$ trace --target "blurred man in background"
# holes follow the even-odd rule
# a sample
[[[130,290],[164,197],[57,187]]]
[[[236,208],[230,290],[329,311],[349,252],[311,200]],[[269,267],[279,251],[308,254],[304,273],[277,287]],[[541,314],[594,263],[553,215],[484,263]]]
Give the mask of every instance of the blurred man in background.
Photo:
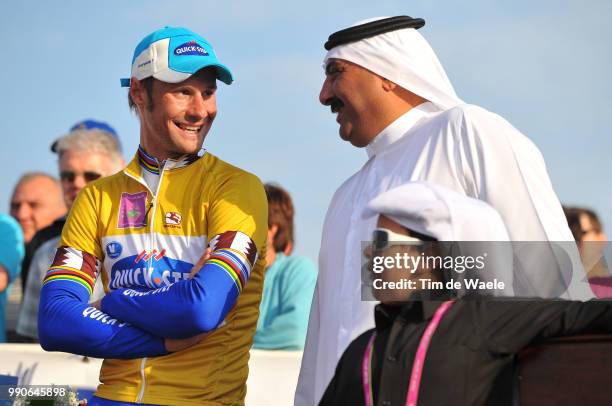
[[[66,205],[70,210],[78,193],[90,182],[99,178],[111,175],[121,170],[124,165],[119,143],[115,131],[111,132],[103,128],[91,126],[92,120],[87,120],[88,126],[75,126],[73,131],[56,141],[51,149],[58,154],[59,171],[64,198]],[[23,300],[16,329],[17,333],[38,341],[37,323],[38,315],[38,306],[43,279],[53,259],[66,218],[62,217],[54,222],[53,225],[39,231],[36,236],[43,234],[48,238],[38,248],[34,254],[30,266]],[[98,300],[103,293],[101,283],[97,283],[92,300]]]
[[[19,223],[22,228],[25,246],[25,255],[23,259],[21,273],[21,284],[22,294],[25,290],[25,286],[29,264],[34,252],[39,245],[38,239],[34,240],[35,234],[40,230],[50,225],[56,220],[63,217],[66,213],[66,206],[63,199],[60,183],[52,176],[42,172],[31,172],[23,175],[15,186],[10,205],[10,213]]]
[[[65,222],[65,216],[60,216],[48,226],[38,229],[27,246],[26,253],[22,265],[22,289],[24,294],[27,287],[28,274],[31,261],[37,249],[47,241],[60,235],[62,229]],[[120,158],[121,146],[116,132],[111,126],[104,122],[90,119],[86,119],[77,123],[70,128],[69,132],[80,131],[94,131],[98,134],[104,134],[112,136],[116,143]],[[87,177],[87,173],[82,177],[77,175],[76,179],[66,178],[71,173],[66,173],[62,179],[62,169],[60,166],[60,178],[63,195],[63,199],[67,208],[70,208],[78,191],[84,186],[83,179]],[[50,148],[53,153],[58,153],[58,146],[59,138],[52,143]],[[94,167],[97,163],[96,159],[87,166]],[[70,161],[74,162],[76,158],[70,156]],[[89,175],[89,181],[93,180],[93,176]],[[95,170],[89,173],[91,174],[97,174]]]
[[[596,213],[590,209],[582,207],[564,207],[564,211],[571,231],[578,246],[582,261],[589,278],[601,276],[610,276],[608,271],[596,266],[599,261],[608,238],[604,231],[600,220]]]
[[[564,211],[571,231],[577,243],[583,265],[588,278],[591,289],[598,298],[612,298],[612,274],[605,254],[609,253],[608,238],[604,231],[603,226],[598,216],[593,210],[582,207],[564,207]]]
[[[23,175],[19,180],[14,189],[10,204],[10,213],[19,223],[23,232],[24,241],[26,245],[31,241],[37,231],[49,225],[56,219],[62,216],[66,213],[66,207],[63,200],[61,188],[59,182],[53,177],[45,173],[39,172],[31,172]]]

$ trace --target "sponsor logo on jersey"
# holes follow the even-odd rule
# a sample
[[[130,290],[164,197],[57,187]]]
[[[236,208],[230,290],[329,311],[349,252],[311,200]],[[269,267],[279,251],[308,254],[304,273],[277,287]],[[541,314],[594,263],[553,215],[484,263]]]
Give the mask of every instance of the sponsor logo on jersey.
[[[169,285],[183,279],[187,279],[193,266],[192,264],[184,261],[167,257],[165,248],[160,251],[155,249],[151,251],[142,251],[136,255],[125,257],[113,264],[110,274],[110,281],[109,285],[110,289],[116,289],[126,287],[141,287],[149,289],[153,289]]]
[[[104,324],[113,325],[117,324],[118,327],[122,327],[128,324],[124,322],[118,322],[118,320],[109,316],[93,307],[88,307],[82,312],[82,316],[86,318],[90,318],[98,321]]]
[[[180,225],[182,220],[182,216],[179,213],[175,212],[169,212],[165,214],[165,225],[170,226],[176,226]]]
[[[118,258],[121,254],[123,249],[122,245],[119,242],[113,241],[107,244],[105,249],[106,251],[107,256],[113,259],[114,259]]]
[[[207,56],[210,54],[206,50],[195,41],[190,41],[180,45],[174,50],[174,54],[179,56],[184,55],[192,55]]]
[[[141,192],[136,194],[122,193],[121,198],[118,223],[117,228],[136,228],[146,226],[146,206],[147,192]]]

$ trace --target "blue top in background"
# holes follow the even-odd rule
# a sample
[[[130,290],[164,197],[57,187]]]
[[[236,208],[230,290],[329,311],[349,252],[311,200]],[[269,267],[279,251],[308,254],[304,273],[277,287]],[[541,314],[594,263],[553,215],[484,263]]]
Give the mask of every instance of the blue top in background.
[[[24,254],[24,244],[22,231],[20,226],[15,219],[10,216],[4,214],[0,214],[0,264],[8,275],[8,284],[4,290],[0,291],[0,343],[6,341],[5,320],[5,311],[7,298],[13,283],[21,271],[21,264]]]
[[[275,261],[265,272],[264,284],[259,317],[253,347],[257,349],[270,349],[301,350],[304,346],[311,304],[317,277],[317,272],[315,266],[309,259],[299,256],[286,256],[278,251]]]

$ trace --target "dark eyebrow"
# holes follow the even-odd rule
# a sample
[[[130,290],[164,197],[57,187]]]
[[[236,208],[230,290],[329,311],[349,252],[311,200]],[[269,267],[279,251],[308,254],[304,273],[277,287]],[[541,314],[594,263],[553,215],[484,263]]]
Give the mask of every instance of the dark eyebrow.
[[[338,67],[339,64],[341,67],[341,64],[336,61],[331,61],[327,63],[325,67],[325,74],[327,75],[331,74],[330,70],[333,68]]]

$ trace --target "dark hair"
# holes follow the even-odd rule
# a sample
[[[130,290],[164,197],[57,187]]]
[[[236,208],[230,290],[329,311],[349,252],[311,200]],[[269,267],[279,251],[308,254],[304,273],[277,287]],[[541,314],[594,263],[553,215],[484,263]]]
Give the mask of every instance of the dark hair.
[[[279,186],[267,182],[264,186],[268,201],[268,226],[269,230],[275,224],[278,229],[273,240],[273,247],[276,252],[285,252],[289,245],[291,249],[294,242],[294,225],[293,221],[294,213],[294,208],[291,197],[288,192]]]
[[[148,77],[141,80],[141,83],[144,87],[147,93],[148,101],[149,99],[149,104],[147,108],[152,111],[153,107],[152,90],[154,78],[152,77]],[[132,100],[130,92],[128,90],[128,103],[129,107],[133,112],[137,113],[137,107],[133,100]]]
[[[571,232],[574,238],[577,242],[581,240],[586,231],[591,231],[589,230],[583,230],[580,223],[580,215],[586,215],[589,219],[592,225],[594,231],[598,232],[598,233],[602,232],[602,226],[600,221],[598,217],[594,211],[586,208],[580,207],[569,207],[563,206],[563,210],[565,215]]]

